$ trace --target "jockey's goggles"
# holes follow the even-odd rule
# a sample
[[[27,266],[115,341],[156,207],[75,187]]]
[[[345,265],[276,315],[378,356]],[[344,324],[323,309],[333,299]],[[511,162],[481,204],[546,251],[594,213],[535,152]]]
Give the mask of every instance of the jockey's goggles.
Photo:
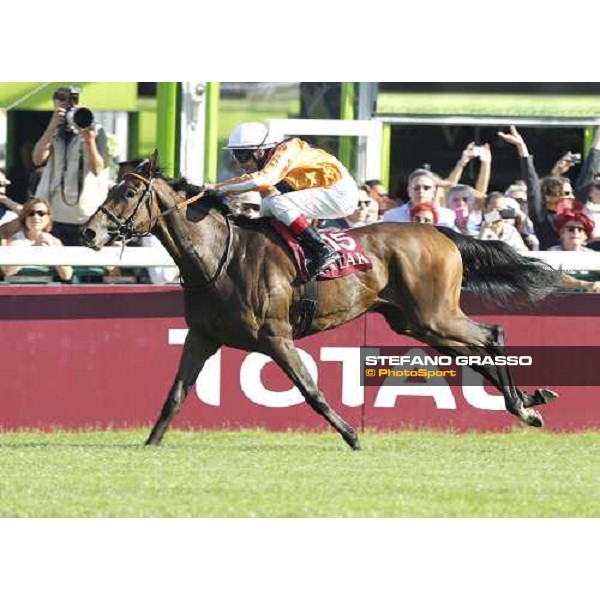
[[[231,152],[232,155],[235,160],[240,163],[248,162],[254,158],[255,149],[232,149]]]

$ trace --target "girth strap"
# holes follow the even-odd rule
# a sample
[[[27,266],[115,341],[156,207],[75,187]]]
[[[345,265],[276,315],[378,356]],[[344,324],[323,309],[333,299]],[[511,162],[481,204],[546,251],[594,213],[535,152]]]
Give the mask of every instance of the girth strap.
[[[293,335],[295,339],[307,336],[318,308],[318,282],[314,279],[300,286],[300,298],[295,305],[291,315],[291,322],[294,323],[293,328]]]

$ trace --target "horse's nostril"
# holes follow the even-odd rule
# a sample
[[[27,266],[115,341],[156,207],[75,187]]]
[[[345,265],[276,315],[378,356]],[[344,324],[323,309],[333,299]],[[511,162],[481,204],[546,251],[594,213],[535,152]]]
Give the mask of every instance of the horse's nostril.
[[[86,243],[90,243],[94,241],[96,237],[96,233],[93,229],[87,228],[86,229],[82,231],[81,236],[84,242]]]

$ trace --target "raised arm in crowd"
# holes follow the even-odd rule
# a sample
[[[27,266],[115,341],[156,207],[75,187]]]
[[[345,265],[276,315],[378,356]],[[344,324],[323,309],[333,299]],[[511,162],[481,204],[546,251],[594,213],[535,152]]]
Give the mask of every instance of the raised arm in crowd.
[[[487,193],[491,176],[491,170],[492,156],[489,144],[476,147],[475,142],[471,142],[463,151],[461,157],[447,178],[451,186],[458,185],[462,176],[464,169],[473,158],[479,158],[480,162],[480,167],[475,186],[476,191],[478,196],[485,196]]]
[[[540,244],[540,250],[545,250],[555,245],[560,241],[556,227],[556,209],[558,202],[562,199],[573,199],[573,192],[571,184],[567,178],[549,176],[540,181],[534,165],[534,161],[523,138],[514,126],[510,126],[510,133],[497,132],[502,139],[516,148],[519,156],[521,173],[521,178],[525,181],[527,188],[527,202],[528,214],[532,221]]]

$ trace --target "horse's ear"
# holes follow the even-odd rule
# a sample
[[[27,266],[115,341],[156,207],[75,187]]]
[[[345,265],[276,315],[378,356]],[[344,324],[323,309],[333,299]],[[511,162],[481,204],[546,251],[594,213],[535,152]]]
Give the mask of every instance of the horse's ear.
[[[158,169],[159,161],[159,156],[158,149],[155,149],[149,160],[150,160],[149,165],[149,172],[150,178],[154,177],[154,176]]]

